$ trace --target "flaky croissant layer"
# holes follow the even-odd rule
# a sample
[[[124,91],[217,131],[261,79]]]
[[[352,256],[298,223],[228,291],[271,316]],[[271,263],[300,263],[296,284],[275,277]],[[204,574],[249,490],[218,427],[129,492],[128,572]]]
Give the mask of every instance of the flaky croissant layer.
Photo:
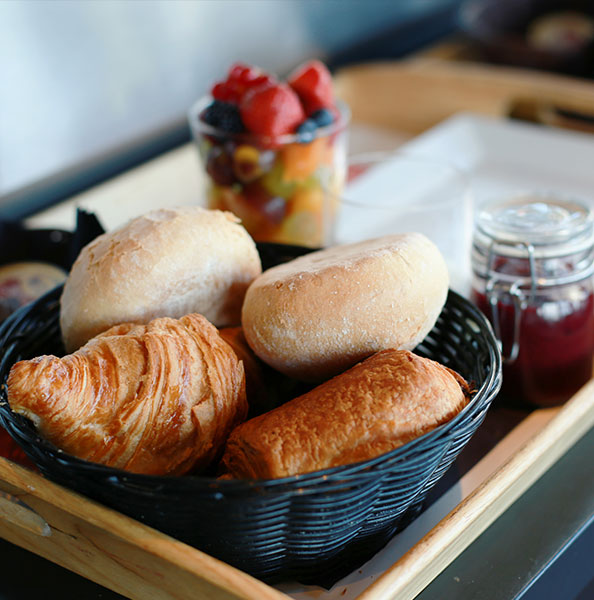
[[[215,328],[202,315],[190,314],[180,319],[158,318],[145,325],[129,323],[115,326],[91,340],[76,352],[63,358],[44,356],[16,363],[12,368],[7,383],[9,404],[14,411],[31,419],[44,437],[67,452],[84,459],[133,472],[158,475],[179,475],[207,466],[219,453],[233,427],[245,419],[247,412],[243,364]]]

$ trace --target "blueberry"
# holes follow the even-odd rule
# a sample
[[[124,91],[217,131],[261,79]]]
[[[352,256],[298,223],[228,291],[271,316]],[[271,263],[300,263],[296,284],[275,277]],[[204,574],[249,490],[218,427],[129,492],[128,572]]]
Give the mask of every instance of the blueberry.
[[[245,131],[245,127],[241,119],[238,107],[236,105],[225,102],[214,100],[200,115],[201,119],[208,124],[227,133],[240,133]]]
[[[316,130],[317,130],[318,126],[314,120],[309,118],[304,121],[297,127],[296,132],[298,139],[300,143],[309,143],[314,139]]]
[[[315,122],[318,127],[324,127],[329,125],[334,122],[334,115],[329,109],[323,108],[318,110],[311,114],[309,118]]]

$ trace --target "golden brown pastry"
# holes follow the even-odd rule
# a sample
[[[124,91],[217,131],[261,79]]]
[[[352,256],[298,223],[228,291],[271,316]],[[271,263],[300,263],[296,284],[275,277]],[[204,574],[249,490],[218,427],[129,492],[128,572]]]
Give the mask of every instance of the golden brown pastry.
[[[16,363],[11,369],[7,383],[9,404],[14,411],[31,419],[44,437],[67,452],[81,458],[138,473],[161,475],[180,475],[207,465],[219,454],[231,429],[245,418],[247,411],[243,365],[215,328],[202,315],[192,314],[179,319],[159,318],[146,325],[128,323],[116,326],[94,338],[73,354],[64,357],[44,356]]]
[[[246,386],[246,395],[252,414],[258,414],[269,408],[268,387],[266,383],[262,364],[246,342],[242,327],[229,327],[218,330],[220,335],[231,347],[243,364],[245,372]]]
[[[284,477],[362,461],[382,454],[404,444],[446,422],[458,413],[467,403],[470,392],[468,385],[458,374],[438,363],[404,350],[386,350],[376,354],[309,392],[267,413],[239,425],[230,435],[222,461],[224,472],[236,478],[268,479]]]

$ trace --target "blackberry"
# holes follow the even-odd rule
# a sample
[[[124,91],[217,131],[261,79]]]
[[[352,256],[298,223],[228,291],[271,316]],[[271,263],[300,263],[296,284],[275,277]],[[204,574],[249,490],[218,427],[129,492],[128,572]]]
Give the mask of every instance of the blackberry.
[[[201,119],[206,123],[226,133],[241,133],[245,131],[245,127],[240,117],[239,109],[236,105],[218,100],[214,100],[201,114]]]

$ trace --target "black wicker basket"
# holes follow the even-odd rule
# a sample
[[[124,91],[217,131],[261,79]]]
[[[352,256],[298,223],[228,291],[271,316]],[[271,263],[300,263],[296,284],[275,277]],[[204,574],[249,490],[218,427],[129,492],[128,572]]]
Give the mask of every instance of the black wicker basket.
[[[191,545],[268,582],[290,579],[327,586],[362,564],[417,515],[429,490],[440,479],[481,423],[501,384],[501,362],[497,344],[487,320],[469,301],[452,291],[433,330],[415,352],[450,366],[475,385],[477,391],[468,405],[453,420],[401,447],[372,460],[295,477],[262,481],[233,481],[194,476],[171,478],[133,474],[78,459],[61,451],[38,435],[31,422],[9,410],[4,384],[12,364],[21,359],[49,353],[63,354],[59,332],[59,298],[61,287],[13,314],[0,328],[0,421],[45,476]],[[304,252],[300,248],[260,247],[265,267]]]

